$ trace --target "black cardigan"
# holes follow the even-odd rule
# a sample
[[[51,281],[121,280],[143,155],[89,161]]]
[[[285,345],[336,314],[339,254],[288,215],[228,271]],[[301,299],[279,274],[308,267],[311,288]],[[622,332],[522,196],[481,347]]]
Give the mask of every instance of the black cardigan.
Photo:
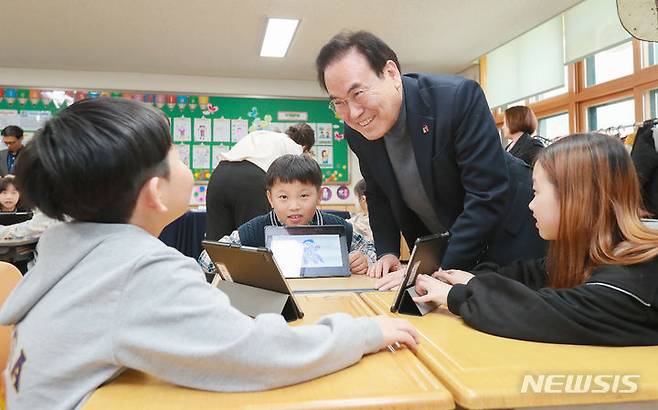
[[[595,268],[587,282],[574,288],[556,289],[546,287],[547,275],[544,260],[518,262],[502,268],[489,264],[481,267],[467,285],[454,285],[448,296],[449,311],[461,316],[468,325],[485,332],[511,338],[544,342],[597,345],[625,346],[640,345],[658,345],[658,258],[648,262],[629,266],[608,265]]]
[[[533,166],[537,156],[544,147],[543,143],[538,139],[534,138],[525,132],[519,138],[509,152],[511,154],[527,163],[528,165]]]

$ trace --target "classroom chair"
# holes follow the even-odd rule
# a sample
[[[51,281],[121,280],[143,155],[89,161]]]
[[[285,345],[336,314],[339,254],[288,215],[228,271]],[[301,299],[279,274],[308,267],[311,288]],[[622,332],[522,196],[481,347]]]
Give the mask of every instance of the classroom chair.
[[[8,296],[21,279],[22,275],[18,268],[7,262],[0,262],[0,305],[1,307]],[[0,370],[4,370],[7,364],[10,349],[12,326],[0,326]],[[0,376],[0,410],[5,410],[5,393],[4,378]]]

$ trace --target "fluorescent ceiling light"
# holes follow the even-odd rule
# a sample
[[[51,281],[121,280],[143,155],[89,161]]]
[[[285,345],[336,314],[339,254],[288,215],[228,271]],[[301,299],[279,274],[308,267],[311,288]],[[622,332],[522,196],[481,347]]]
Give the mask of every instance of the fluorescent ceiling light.
[[[291,41],[298,25],[299,21],[298,19],[291,19],[269,18],[260,54],[261,57],[284,57],[286,54]]]

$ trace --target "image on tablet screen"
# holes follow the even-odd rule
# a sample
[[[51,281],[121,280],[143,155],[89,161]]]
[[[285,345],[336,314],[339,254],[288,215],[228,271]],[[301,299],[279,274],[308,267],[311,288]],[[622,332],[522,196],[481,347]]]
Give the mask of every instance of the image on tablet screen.
[[[338,267],[342,266],[342,259],[339,235],[305,235],[283,236],[273,236],[270,247],[275,258],[285,277],[299,277],[304,276],[304,271],[308,269]]]

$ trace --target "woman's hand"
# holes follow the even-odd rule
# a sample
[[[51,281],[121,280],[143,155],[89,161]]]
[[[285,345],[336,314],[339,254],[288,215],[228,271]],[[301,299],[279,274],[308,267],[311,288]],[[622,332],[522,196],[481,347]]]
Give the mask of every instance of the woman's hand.
[[[432,302],[438,305],[443,305],[447,303],[448,293],[453,286],[427,275],[419,275],[416,280],[415,288],[416,292],[419,296],[413,298],[414,302],[419,303],[425,303]]]
[[[443,270],[441,269],[437,271],[431,276],[451,285],[460,284],[467,284],[475,275],[465,271],[450,269],[452,270]]]

